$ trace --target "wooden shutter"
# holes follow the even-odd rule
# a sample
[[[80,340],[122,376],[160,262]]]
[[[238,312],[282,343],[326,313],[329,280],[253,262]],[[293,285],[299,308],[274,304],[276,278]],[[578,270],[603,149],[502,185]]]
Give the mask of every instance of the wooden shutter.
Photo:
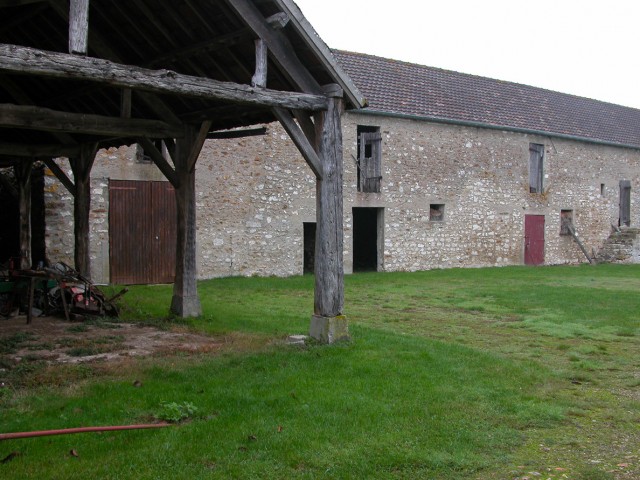
[[[543,193],[543,169],[544,145],[531,143],[530,144],[529,180],[530,186],[530,193]]]
[[[360,134],[360,156],[359,160],[360,174],[360,191],[374,193],[380,192],[381,180],[381,143],[382,137],[380,132],[364,132]],[[366,155],[368,149],[370,152],[370,156]]]

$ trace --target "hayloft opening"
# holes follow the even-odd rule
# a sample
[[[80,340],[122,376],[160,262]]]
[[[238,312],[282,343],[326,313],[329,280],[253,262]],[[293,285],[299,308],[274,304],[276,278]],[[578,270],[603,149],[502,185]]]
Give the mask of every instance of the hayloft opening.
[[[565,236],[571,235],[570,227],[573,226],[573,210],[561,210],[560,216],[561,224],[560,235]]]

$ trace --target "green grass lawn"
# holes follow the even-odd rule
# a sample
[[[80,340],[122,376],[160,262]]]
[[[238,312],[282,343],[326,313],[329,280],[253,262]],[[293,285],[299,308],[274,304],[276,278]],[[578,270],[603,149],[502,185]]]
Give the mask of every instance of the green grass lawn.
[[[25,380],[43,366],[21,365],[4,374],[23,377],[20,386],[0,389],[0,432],[148,422],[161,416],[167,404],[195,406],[188,419],[167,429],[48,437],[0,442],[0,461],[14,451],[20,454],[0,466],[0,478],[302,478],[521,479],[525,478],[614,479],[640,478],[640,266],[600,266],[447,270],[412,273],[359,274],[346,277],[346,308],[353,340],[341,345],[286,346],[282,340],[289,334],[306,333],[313,308],[313,278],[232,278],[207,281],[198,284],[204,312],[201,318],[177,322],[166,315],[171,296],[170,286],[134,287],[123,299],[123,320],[145,321],[166,329],[177,323],[196,331],[228,339],[232,347],[215,354],[177,354],[129,361],[112,369],[96,364],[46,370],[53,378],[38,385]]]

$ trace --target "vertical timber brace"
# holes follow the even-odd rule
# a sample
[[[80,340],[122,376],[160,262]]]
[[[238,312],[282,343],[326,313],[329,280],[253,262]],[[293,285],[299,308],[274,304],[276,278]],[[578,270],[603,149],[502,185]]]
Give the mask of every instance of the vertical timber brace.
[[[88,36],[89,14],[89,0],[70,0],[69,21],[69,53],[86,55],[88,50]]]
[[[171,308],[171,312],[180,317],[192,317],[201,315],[201,306],[197,291],[196,250],[196,216],[195,193],[195,165],[212,122],[204,122],[199,128],[189,125],[185,126],[186,132],[185,137],[176,140],[173,158],[177,180],[177,185],[175,189],[177,212],[176,272]]]
[[[349,338],[347,319],[343,314],[344,300],[343,237],[343,163],[341,117],[344,106],[342,98],[342,90],[332,87],[324,89],[329,97],[329,109],[316,117],[318,147],[318,155],[322,164],[322,177],[317,179],[316,188],[316,236],[314,314],[311,321],[310,335],[321,342],[330,343]]]
[[[33,160],[20,160],[14,167],[15,176],[19,187],[18,193],[19,201],[20,233],[20,260],[19,269],[29,269],[32,263],[31,246],[31,176]]]
[[[88,278],[90,277],[90,246],[89,239],[90,235],[89,220],[91,194],[90,189],[90,174],[95,158],[97,151],[97,144],[83,144],[80,150],[80,156],[69,159],[74,178],[75,195],[74,198],[74,254],[75,268],[79,273]]]

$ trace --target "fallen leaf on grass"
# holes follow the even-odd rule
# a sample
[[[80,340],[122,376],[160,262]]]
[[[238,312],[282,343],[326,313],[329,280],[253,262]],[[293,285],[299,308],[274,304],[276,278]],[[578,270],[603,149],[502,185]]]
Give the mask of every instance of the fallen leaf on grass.
[[[74,449],[71,449],[73,450],[70,450],[69,454],[71,455],[69,456],[77,457],[75,458],[79,457],[79,456],[78,452]]]
[[[278,433],[281,433],[283,431],[283,427],[279,425],[277,429]]]

